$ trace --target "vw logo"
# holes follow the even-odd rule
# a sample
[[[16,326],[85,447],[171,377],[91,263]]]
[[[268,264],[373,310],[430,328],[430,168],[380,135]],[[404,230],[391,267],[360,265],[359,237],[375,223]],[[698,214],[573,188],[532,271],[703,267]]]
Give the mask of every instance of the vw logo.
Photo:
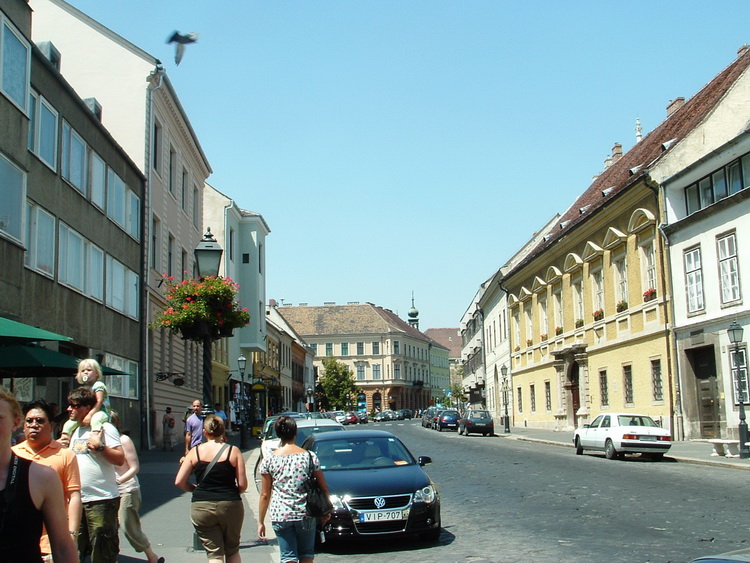
[[[381,509],[385,506],[386,502],[386,500],[382,497],[377,497],[374,499],[374,503],[376,507],[376,508]]]

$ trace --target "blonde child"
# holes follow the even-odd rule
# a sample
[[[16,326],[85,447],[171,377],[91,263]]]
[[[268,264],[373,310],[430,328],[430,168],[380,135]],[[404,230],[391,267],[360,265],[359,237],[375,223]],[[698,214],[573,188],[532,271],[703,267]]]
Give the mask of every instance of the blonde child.
[[[103,423],[110,421],[110,404],[106,385],[101,381],[102,377],[102,372],[101,367],[95,359],[82,359],[78,365],[78,372],[75,379],[79,384],[90,386],[96,397],[97,401],[95,405],[81,423],[84,426],[90,426],[92,432],[97,432],[101,431]],[[73,433],[79,425],[76,421],[71,419],[65,422],[60,439],[63,444],[68,444]]]

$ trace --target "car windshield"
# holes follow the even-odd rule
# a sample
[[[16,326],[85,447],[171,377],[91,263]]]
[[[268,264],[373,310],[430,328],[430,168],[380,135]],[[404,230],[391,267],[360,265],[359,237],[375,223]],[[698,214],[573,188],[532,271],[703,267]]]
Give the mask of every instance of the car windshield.
[[[655,427],[660,427],[652,418],[648,416],[638,415],[618,415],[618,424],[621,426],[632,426]]]
[[[473,419],[490,418],[490,416],[489,411],[484,410],[482,411],[472,411],[469,418]]]
[[[442,417],[443,416],[458,416],[458,412],[454,410],[445,410],[440,413]]]
[[[415,459],[400,441],[392,437],[354,437],[346,439],[315,441],[314,450],[320,460],[322,469],[328,470],[369,469],[375,467],[391,467],[416,464]]]
[[[298,426],[297,431],[297,436],[295,442],[297,445],[301,445],[307,437],[314,433],[321,432],[336,431],[345,429],[341,426],[332,424],[333,425],[319,426],[318,425],[312,426]],[[267,433],[266,438],[268,440],[279,439],[275,431],[275,425],[272,425]]]

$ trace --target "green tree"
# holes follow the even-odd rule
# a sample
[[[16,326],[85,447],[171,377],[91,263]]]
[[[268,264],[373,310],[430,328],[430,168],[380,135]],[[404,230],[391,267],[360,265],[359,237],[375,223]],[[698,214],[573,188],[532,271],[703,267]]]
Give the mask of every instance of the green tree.
[[[327,357],[322,360],[323,366],[323,371],[319,381],[325,395],[326,402],[331,410],[340,410],[345,408],[348,402],[352,402],[357,390],[353,372],[343,363],[331,357]]]
[[[455,383],[450,386],[450,398],[448,404],[452,405],[456,407],[460,407],[462,403],[466,401],[466,396],[460,383]]]

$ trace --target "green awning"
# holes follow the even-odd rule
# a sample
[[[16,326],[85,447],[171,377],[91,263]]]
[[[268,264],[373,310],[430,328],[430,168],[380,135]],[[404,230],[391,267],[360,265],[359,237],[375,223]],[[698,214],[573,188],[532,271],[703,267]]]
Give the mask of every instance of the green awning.
[[[38,341],[71,341],[72,338],[15,321],[6,318],[0,317],[0,344],[7,344]]]
[[[0,347],[0,372],[5,372],[6,376],[17,377],[38,377],[55,376],[60,377],[65,376],[72,377],[77,373],[79,359],[69,355],[31,344],[13,344]],[[102,366],[102,370],[105,375],[126,375],[126,373],[116,369]]]

